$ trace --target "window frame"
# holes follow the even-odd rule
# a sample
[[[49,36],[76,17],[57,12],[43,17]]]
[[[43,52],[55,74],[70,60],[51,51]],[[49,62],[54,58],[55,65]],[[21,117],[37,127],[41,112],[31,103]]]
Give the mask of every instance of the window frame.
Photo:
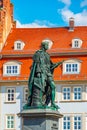
[[[4,102],[9,103],[15,103],[16,101],[16,88],[14,87],[7,87],[6,90],[6,101]],[[12,97],[8,97],[8,94],[11,96],[12,96],[12,94],[14,95],[14,100],[9,100],[7,99],[10,98],[11,99]],[[14,93],[13,93],[9,93],[8,92],[9,88],[11,91],[14,90]]]
[[[63,117],[63,130],[67,130],[67,127],[70,127],[68,130],[70,130],[71,129],[71,117],[67,115],[66,115]],[[66,124],[66,129],[64,127],[65,127],[65,125],[64,124]],[[66,118],[66,121],[64,120],[64,118]],[[69,120],[68,120],[69,117]],[[65,121],[65,122],[64,121]]]
[[[63,101],[67,101],[71,100],[71,88],[69,87],[62,87],[62,99]],[[65,100],[64,98],[64,89],[70,89],[70,92],[66,92],[66,98]],[[67,98],[69,96],[67,94],[69,93],[70,98]]]
[[[19,65],[6,65],[5,68],[6,70],[5,71],[6,75],[12,75],[10,76],[14,75],[18,75],[19,73],[18,69],[19,71]],[[16,68],[15,69],[15,67],[16,67]],[[17,72],[17,73],[16,74],[16,72]]]
[[[78,38],[74,38],[73,40],[72,38],[72,48],[81,48],[82,44],[82,40]],[[78,44],[78,45],[77,46],[77,44]]]
[[[15,115],[13,114],[7,114],[5,118],[6,118],[6,126],[5,126],[7,130],[14,130],[15,128]],[[13,117],[13,128],[8,128],[8,122],[7,124],[8,118],[7,120],[8,116]],[[11,122],[12,122],[10,119],[10,125],[11,127]]]
[[[19,62],[14,61],[10,61],[3,64],[3,76],[16,76],[20,75],[21,66]],[[16,67],[16,68],[15,69],[15,67]],[[17,73],[16,74],[16,72],[17,72]]]
[[[74,42],[74,48],[79,48],[79,42],[80,41],[76,40]]]
[[[75,73],[79,73],[78,66],[79,66],[78,63],[66,63],[65,68],[67,74],[68,73],[68,74],[75,74]],[[76,64],[77,68],[74,68]],[[77,69],[77,71],[75,71],[75,69]],[[68,68],[67,68],[67,65],[68,65]],[[69,70],[71,70],[70,72]],[[74,64],[74,67],[73,67]],[[69,68],[70,67],[70,68]],[[68,71],[67,71],[68,70]],[[74,70],[74,71],[73,71]]]
[[[74,116],[74,119],[73,119],[73,128],[74,130],[82,130],[82,117],[78,115]],[[76,124],[77,127],[79,126],[79,122],[81,123],[81,126],[80,126],[81,128],[80,129],[77,128],[77,129],[75,129],[75,124]],[[80,117],[80,121],[77,119],[76,123],[75,123],[75,117],[78,118]],[[79,121],[79,122],[78,121]]]
[[[18,51],[22,50],[23,50],[23,49],[25,45],[26,44],[22,41],[18,40],[14,42],[14,50],[20,50]],[[19,45],[18,44],[20,44],[20,48]]]
[[[16,49],[17,47],[17,50],[21,50],[22,48],[22,46],[20,42],[18,43],[17,43],[16,47],[17,45]]]
[[[81,61],[80,61],[76,59],[77,60],[73,59],[69,59],[71,60],[67,60],[63,62],[63,74],[79,74],[81,69]],[[77,69],[76,67],[77,65]]]
[[[24,90],[24,102],[27,102],[26,97],[26,95],[27,95],[27,100],[28,98],[28,97],[29,91],[27,87],[25,87]],[[26,91],[27,89],[28,94],[26,94]]]
[[[75,101],[82,100],[82,91],[83,93],[82,88],[83,87],[77,87],[73,87],[73,99]],[[80,96],[79,94],[79,91],[77,90],[77,95],[75,94],[76,92],[75,93],[74,89],[78,89],[80,88],[81,89],[80,92]],[[75,95],[77,97],[75,100]],[[79,97],[79,95],[81,98],[77,98]]]
[[[84,94],[83,88],[84,90],[84,86],[81,84],[79,85],[75,84],[71,84],[69,85],[65,85],[61,86],[61,96],[59,100],[59,102],[82,102],[83,100],[83,102],[87,101],[87,100],[83,98],[86,98],[83,96],[86,96],[86,90]],[[66,98],[65,100],[64,97],[64,91],[63,93],[64,88],[70,88],[70,95],[69,93],[70,99]],[[74,88],[80,88],[80,92],[79,90],[80,94],[77,93],[79,96],[76,96],[79,98],[75,99],[74,96]],[[80,98],[78,97],[80,96]],[[67,91],[66,92],[67,94]]]

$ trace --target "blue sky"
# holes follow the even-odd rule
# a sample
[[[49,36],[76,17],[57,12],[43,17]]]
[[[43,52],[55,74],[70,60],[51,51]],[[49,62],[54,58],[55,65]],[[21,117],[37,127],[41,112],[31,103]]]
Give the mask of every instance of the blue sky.
[[[23,0],[11,0],[11,1],[14,5],[14,18],[17,22],[17,27],[54,27],[59,26],[57,27],[64,26],[68,26],[69,18],[72,17],[75,19],[75,24],[76,26],[85,25],[86,27],[87,23],[87,0],[25,0],[23,3]]]

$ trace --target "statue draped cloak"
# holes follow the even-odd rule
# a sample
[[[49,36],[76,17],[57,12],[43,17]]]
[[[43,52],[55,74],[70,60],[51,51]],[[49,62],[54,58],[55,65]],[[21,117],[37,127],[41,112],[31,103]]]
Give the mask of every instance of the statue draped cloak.
[[[53,80],[53,73],[54,69],[59,65],[57,64],[53,64],[50,59],[50,55],[46,52],[42,50],[38,50],[38,52],[37,50],[33,57],[33,62],[30,75],[28,84],[30,97],[28,98],[32,98],[32,95],[34,87],[38,89],[44,93],[46,92],[44,91],[49,91],[46,89],[47,85],[47,81],[51,82],[48,80]],[[37,77],[37,73],[40,73],[40,77]]]
[[[43,51],[44,50],[39,50],[34,54],[33,59],[33,65],[32,66],[30,75],[28,84],[30,91],[32,88],[33,84],[35,84],[35,80],[37,84],[38,81],[36,80],[38,80],[36,76],[36,73],[41,73],[41,76],[39,80],[41,80],[41,81],[42,87],[41,85],[42,89],[41,87],[42,91],[44,91],[44,85],[46,85],[45,82],[46,84],[45,80],[46,82],[47,76],[53,77],[52,76],[52,74],[54,70],[55,66],[55,64],[54,64],[50,61],[50,57],[48,53]],[[36,85],[39,87],[40,87],[38,84]]]

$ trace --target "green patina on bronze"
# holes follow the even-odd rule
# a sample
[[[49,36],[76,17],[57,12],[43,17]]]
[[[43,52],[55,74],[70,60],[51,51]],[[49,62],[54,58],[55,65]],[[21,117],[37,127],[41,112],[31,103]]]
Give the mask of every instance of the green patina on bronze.
[[[42,108],[42,109],[46,108],[44,109],[48,108],[56,110],[60,108],[55,104],[55,87],[56,87],[53,79],[53,75],[54,69],[60,65],[64,61],[56,63],[52,63],[51,58],[50,60],[50,55],[45,51],[48,50],[49,46],[49,42],[44,41],[41,45],[41,49],[35,52],[34,56],[33,57],[33,64],[32,66],[30,75],[28,84],[29,92],[28,102],[24,107],[24,109]],[[50,102],[50,104],[52,105],[48,106]]]
[[[49,106],[29,106],[26,104],[23,108],[27,110],[30,109],[47,109],[56,110],[60,109],[59,105],[57,108]]]

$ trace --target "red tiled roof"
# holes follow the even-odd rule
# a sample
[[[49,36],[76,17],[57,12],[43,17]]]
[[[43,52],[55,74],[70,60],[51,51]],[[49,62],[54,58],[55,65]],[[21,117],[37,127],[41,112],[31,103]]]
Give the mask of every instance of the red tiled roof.
[[[26,28],[15,28],[15,29],[13,28],[10,33],[5,44],[1,53],[4,55],[6,54],[10,55],[14,54],[29,54],[27,53],[33,54],[36,50],[40,48],[41,41],[44,39],[48,38],[54,42],[54,43],[50,52],[54,53],[59,52],[78,52],[76,51],[83,52],[87,52],[87,26],[78,27],[75,27],[74,31],[72,32],[69,31],[67,27],[53,28]],[[57,56],[52,57],[52,60],[54,63],[60,61],[65,60],[69,58],[77,58],[83,61],[81,67],[81,71],[79,75],[63,75],[62,72],[62,68],[61,66],[57,68],[55,72],[54,71],[54,76],[55,80],[73,80],[77,79],[77,80],[81,79],[82,80],[87,79],[87,70],[86,59],[87,59],[85,55],[83,57],[79,55],[80,56],[67,56],[66,58],[64,54],[63,57],[55,57]],[[21,69],[21,73],[19,77],[18,78],[17,76],[18,80],[24,79],[26,78],[27,80],[30,72],[30,67],[32,64],[32,59],[21,57],[23,58],[16,59],[23,63]],[[83,42],[82,47],[77,49],[72,49],[71,42],[73,38],[80,38]],[[15,51],[14,48],[14,42],[18,40],[23,41],[25,44],[23,51]],[[2,64],[8,60],[9,60],[9,58],[7,59],[2,59]],[[1,77],[0,79],[5,80],[6,80],[9,78]],[[14,77],[10,78],[10,80],[16,80],[16,78]],[[2,73],[1,71],[0,73]],[[85,69],[82,69],[83,68]]]
[[[56,52],[61,51],[73,51],[71,47],[71,43],[72,39],[76,38],[80,38],[83,42],[82,46],[81,48],[85,51],[87,48],[87,26],[81,26],[83,27],[79,26],[81,27],[75,27],[74,31],[72,32],[71,33],[67,27],[53,28],[13,28],[10,33],[8,37],[2,52],[3,53],[5,54],[6,53],[10,54],[11,52],[11,50],[14,54],[18,52],[16,51],[14,51],[14,42],[18,40],[20,40],[24,42],[25,44],[25,46],[22,52],[20,50],[20,53],[31,53],[36,50],[40,48],[41,41],[46,38],[48,38],[54,42],[53,46],[52,47],[52,51]],[[81,50],[80,48],[79,50]],[[76,49],[75,51],[77,51]],[[68,49],[70,50],[67,50]]]

